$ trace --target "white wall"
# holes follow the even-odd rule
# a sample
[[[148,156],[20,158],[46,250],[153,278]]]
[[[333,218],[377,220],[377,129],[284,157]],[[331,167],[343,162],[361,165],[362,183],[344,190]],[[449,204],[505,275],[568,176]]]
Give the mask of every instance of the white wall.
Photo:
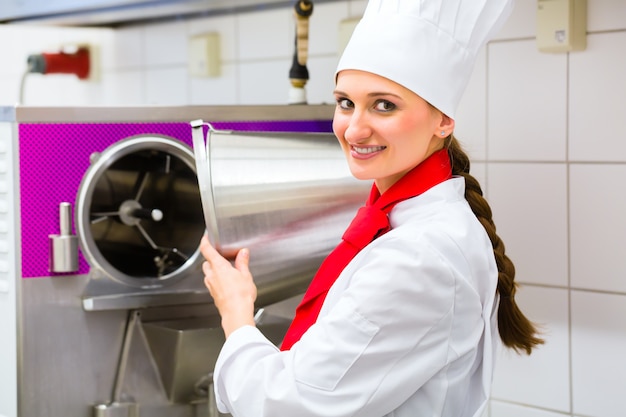
[[[457,118],[457,132],[474,160],[473,171],[481,181],[493,209],[497,227],[517,268],[520,283],[519,302],[531,318],[542,325],[547,343],[529,358],[503,351],[497,366],[490,417],[621,417],[626,415],[626,248],[626,195],[620,180],[626,176],[626,3],[622,0],[589,0],[587,50],[565,54],[540,54],[535,45],[535,1],[519,0],[513,15],[498,38],[482,52]],[[26,105],[286,104],[294,33],[290,8],[269,11],[128,27],[115,30],[0,26],[0,105],[17,102],[19,81],[28,54],[66,42],[91,41],[101,46],[102,76],[99,83],[80,82],[69,76],[28,76],[24,99]],[[342,1],[316,6],[311,23],[309,103],[332,102],[333,72],[337,57],[338,21],[362,14],[366,1]],[[222,75],[217,78],[189,78],[187,71],[187,41],[190,35],[217,30],[222,36]]]

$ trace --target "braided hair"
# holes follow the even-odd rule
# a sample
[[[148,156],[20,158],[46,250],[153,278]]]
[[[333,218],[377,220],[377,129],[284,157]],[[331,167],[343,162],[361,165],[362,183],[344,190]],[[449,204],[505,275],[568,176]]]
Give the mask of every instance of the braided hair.
[[[505,247],[503,242],[496,232],[496,228],[492,218],[492,210],[484,197],[479,182],[470,173],[470,163],[469,158],[455,137],[451,135],[446,138],[446,145],[452,168],[452,175],[461,176],[465,179],[465,197],[474,213],[486,231],[491,241],[498,271],[497,291],[501,297],[498,309],[498,328],[501,340],[506,347],[511,348],[518,352],[523,351],[528,354],[538,345],[544,342],[538,335],[537,328],[522,312],[517,305],[514,298],[518,284],[514,281],[515,271],[514,264],[505,253]]]

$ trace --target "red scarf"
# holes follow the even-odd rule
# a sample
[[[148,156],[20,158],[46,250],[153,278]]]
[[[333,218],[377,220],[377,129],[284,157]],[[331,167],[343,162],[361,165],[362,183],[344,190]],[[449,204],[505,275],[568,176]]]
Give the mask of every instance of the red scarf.
[[[398,202],[417,196],[434,186],[452,177],[450,162],[447,150],[443,149],[435,153],[414,168],[394,184],[391,188],[381,195],[374,184],[369,197],[365,206],[360,208],[343,236],[340,243],[323,262],[296,310],[296,314],[283,340],[281,350],[289,350],[317,319],[319,313],[328,291],[343,270],[358,252],[378,237],[390,230],[389,221],[387,215]]]

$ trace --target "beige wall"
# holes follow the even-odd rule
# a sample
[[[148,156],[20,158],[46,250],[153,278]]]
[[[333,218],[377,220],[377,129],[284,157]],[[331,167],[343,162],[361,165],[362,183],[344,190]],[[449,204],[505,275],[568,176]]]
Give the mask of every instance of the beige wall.
[[[565,54],[540,54],[535,45],[535,1],[518,0],[514,14],[497,38],[482,53],[457,117],[457,132],[474,160],[473,169],[494,209],[496,224],[517,267],[521,288],[518,299],[529,315],[544,327],[547,344],[529,358],[503,352],[497,367],[489,417],[622,417],[626,411],[626,249],[626,198],[622,181],[626,176],[626,4],[621,0],[589,0],[587,50]],[[99,45],[102,62],[100,82],[81,82],[70,76],[28,76],[23,100],[26,105],[69,105],[286,104],[294,31],[289,8],[260,12],[128,27],[115,30],[0,26],[0,104],[14,104],[18,99],[19,82],[27,55],[67,43],[87,41]],[[339,20],[361,15],[365,1],[342,1],[316,6],[311,24],[309,103],[332,102],[332,76],[337,57]],[[208,79],[190,78],[187,69],[187,41],[191,35],[207,31],[219,31],[222,41],[222,76]]]

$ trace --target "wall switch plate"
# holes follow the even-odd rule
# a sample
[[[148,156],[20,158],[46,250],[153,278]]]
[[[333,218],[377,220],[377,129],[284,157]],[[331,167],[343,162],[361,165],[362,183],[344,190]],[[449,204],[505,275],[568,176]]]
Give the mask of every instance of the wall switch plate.
[[[189,72],[192,77],[218,77],[220,74],[221,63],[220,50],[220,40],[219,33],[213,32],[193,36],[189,40],[189,47],[188,66]]]
[[[536,40],[539,51],[555,53],[583,50],[586,48],[586,40],[587,0],[538,0],[537,5],[537,31]]]

